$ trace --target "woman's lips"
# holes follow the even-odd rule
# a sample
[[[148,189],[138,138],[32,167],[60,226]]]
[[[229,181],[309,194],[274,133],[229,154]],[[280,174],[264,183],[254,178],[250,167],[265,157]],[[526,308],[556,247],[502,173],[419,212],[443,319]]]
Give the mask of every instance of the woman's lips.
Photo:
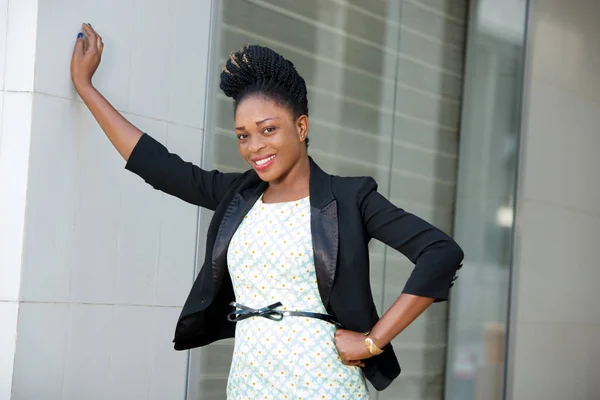
[[[276,155],[274,155],[263,158],[257,159],[252,160],[255,170],[259,171],[263,171],[267,169],[273,164]]]

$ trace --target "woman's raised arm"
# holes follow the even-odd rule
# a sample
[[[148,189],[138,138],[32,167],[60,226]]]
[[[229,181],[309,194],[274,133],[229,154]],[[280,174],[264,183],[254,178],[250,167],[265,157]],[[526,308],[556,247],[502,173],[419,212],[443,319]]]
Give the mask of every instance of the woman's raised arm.
[[[87,50],[82,33],[78,35],[71,62],[71,77],[75,88],[106,135],[115,148],[127,162],[126,168],[138,175],[155,188],[193,204],[214,210],[226,192],[241,175],[236,173],[223,173],[216,171],[206,171],[191,163],[185,161],[175,154],[171,153],[161,144],[137,128],[119,113],[92,84],[92,78],[100,63],[104,45],[101,37],[89,24],[82,24],[88,38]]]
[[[125,160],[128,160],[133,149],[144,133],[132,124],[113,107],[92,84],[92,78],[100,63],[104,45],[101,37],[87,24],[82,24],[88,38],[88,47],[84,50],[84,40],[82,32],[78,36],[71,62],[71,78],[78,93],[112,144]]]

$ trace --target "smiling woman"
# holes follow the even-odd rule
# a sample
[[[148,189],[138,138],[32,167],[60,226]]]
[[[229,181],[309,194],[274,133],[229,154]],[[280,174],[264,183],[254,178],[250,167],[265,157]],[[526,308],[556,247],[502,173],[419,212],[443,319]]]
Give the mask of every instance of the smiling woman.
[[[222,72],[220,86],[225,95],[234,99],[235,122],[240,154],[255,170],[264,181],[270,182],[270,187],[264,195],[265,201],[284,201],[308,195],[308,160],[306,150],[308,146],[308,103],[306,86],[304,80],[296,71],[292,63],[270,49],[253,44],[231,54]],[[278,194],[272,189],[284,181],[295,184]]]
[[[245,98],[238,107],[235,115],[236,125],[236,132],[240,154],[257,172],[262,179],[276,185],[285,177],[283,172],[290,171],[293,175],[303,166],[308,168],[308,159],[304,142],[308,129],[308,118],[304,114],[295,120],[286,106],[281,106],[264,97],[258,96]],[[287,194],[293,198],[292,193]]]
[[[87,24],[84,28],[90,39],[90,49],[83,49],[83,39],[77,38],[71,68],[73,81],[78,92],[108,137],[127,162],[126,168],[138,175],[154,187],[188,202],[215,211],[207,234],[205,262],[183,308],[175,330],[175,349],[182,350],[203,346],[224,338],[236,337],[227,389],[228,399],[276,399],[287,398],[368,399],[367,378],[378,391],[387,388],[401,371],[390,342],[435,301],[447,300],[450,288],[463,257],[462,250],[449,236],[425,221],[396,207],[379,193],[372,177],[340,177],[327,174],[307,155],[308,105],[305,83],[291,63],[273,50],[259,46],[248,46],[231,54],[221,76],[221,89],[235,101],[236,134],[241,157],[253,167],[242,174],[207,171],[185,161],[121,116],[93,86],[91,79],[100,62],[103,47],[101,37]],[[405,255],[416,265],[401,294],[380,319],[375,306],[369,280],[370,271],[368,245],[372,238],[379,240]]]

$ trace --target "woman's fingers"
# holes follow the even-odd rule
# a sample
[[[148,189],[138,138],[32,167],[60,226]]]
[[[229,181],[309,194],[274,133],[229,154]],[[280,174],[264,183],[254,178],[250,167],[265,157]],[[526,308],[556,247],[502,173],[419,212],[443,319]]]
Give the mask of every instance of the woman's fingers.
[[[93,77],[100,63],[104,45],[101,36],[92,28],[90,24],[82,24],[82,29],[84,33],[79,33],[75,46],[73,57],[71,63],[71,78],[76,88],[90,85]],[[87,49],[85,45],[84,34],[87,36]]]
[[[101,37],[98,34],[97,37],[97,48],[100,54],[102,54],[103,48],[104,48],[104,44]]]
[[[96,33],[89,24],[84,23],[82,26],[83,29],[86,33],[88,37],[88,52],[93,52],[91,53],[98,51],[98,44],[97,35]]]
[[[73,57],[79,57],[84,55],[84,42],[83,35],[80,33],[77,37],[74,48]]]
[[[95,29],[90,26],[92,25],[88,25],[91,29],[96,37],[97,49],[101,52],[102,52],[104,45],[103,40],[101,36]]]
[[[345,365],[350,366],[364,367],[365,365],[362,361],[358,360],[346,360],[342,359],[342,361]]]
[[[363,363],[360,361],[349,361],[348,364],[349,366],[360,367],[364,367],[364,363]]]
[[[101,54],[103,50],[104,46],[104,44],[101,35],[98,34],[93,27],[89,24],[84,24],[84,30],[86,26],[87,28],[86,32],[92,32],[89,36],[91,42],[93,41],[96,45],[92,47],[96,50]]]

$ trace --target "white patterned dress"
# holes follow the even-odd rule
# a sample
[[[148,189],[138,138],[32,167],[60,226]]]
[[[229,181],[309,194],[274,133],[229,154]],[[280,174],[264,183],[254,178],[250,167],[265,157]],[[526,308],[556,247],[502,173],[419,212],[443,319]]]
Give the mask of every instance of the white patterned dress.
[[[228,400],[281,399],[307,400],[320,399],[368,399],[369,395],[361,369],[344,365],[339,358],[334,342],[334,334],[336,327],[332,324],[318,319],[293,316],[285,316],[280,322],[261,317],[254,317],[239,321],[236,327],[234,353],[227,388]],[[279,310],[305,311],[326,313],[319,294],[314,265],[310,224],[310,203],[308,198],[297,201],[271,204],[262,203],[262,198],[256,202],[234,234],[228,252],[228,263],[237,302],[257,310],[277,302],[283,303]]]

